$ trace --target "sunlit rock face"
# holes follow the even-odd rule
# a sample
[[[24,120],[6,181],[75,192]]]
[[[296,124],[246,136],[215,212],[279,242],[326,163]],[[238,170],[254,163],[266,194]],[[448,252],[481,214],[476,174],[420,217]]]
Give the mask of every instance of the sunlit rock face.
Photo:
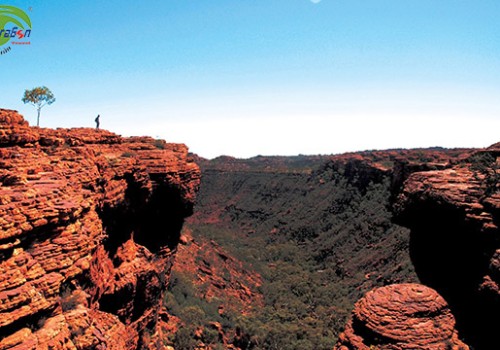
[[[0,109],[0,349],[113,349],[162,348],[158,316],[161,310],[161,301],[168,282],[170,268],[184,218],[191,214],[200,176],[199,168],[188,156],[186,146],[147,138],[123,138],[107,131],[83,128],[77,129],[56,129],[31,128],[16,111]]]
[[[396,222],[411,228],[410,245],[411,258],[421,282],[433,288],[443,296],[448,303],[457,321],[457,329],[466,342],[476,349],[489,349],[496,348],[499,340],[498,331],[500,324],[497,319],[500,312],[500,234],[499,227],[500,217],[499,166],[500,146],[496,144],[486,149],[478,151],[467,159],[449,169],[414,173],[408,179],[395,205]]]
[[[400,172],[403,176],[394,190],[394,222],[410,228],[410,256],[420,281],[436,291],[420,285],[394,285],[372,291],[357,303],[351,320],[337,344],[335,349],[363,349],[372,347],[386,349],[416,348],[421,349],[449,349],[466,347],[456,336],[475,349],[490,349],[498,347],[498,316],[500,312],[500,233],[499,229],[500,209],[499,181],[500,177],[500,145],[496,144],[488,148],[475,151],[442,168]]]
[[[445,300],[434,290],[419,284],[396,284],[375,289],[369,292],[356,303],[352,316],[334,349],[339,350],[391,349],[395,350],[412,349],[470,349],[459,340],[455,325],[455,320]]]

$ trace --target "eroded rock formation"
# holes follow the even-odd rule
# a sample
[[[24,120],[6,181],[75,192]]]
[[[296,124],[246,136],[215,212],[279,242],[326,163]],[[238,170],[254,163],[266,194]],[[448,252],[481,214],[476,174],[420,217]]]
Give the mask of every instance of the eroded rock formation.
[[[469,348],[458,339],[454,318],[446,302],[436,291],[419,284],[397,284],[378,288],[369,292],[355,304],[352,318],[347,325],[344,333],[340,335],[339,340],[334,349],[339,350],[354,350],[387,349],[395,350],[412,349],[438,350],[445,349],[467,349]]]
[[[447,301],[457,319],[457,326],[462,337],[476,349],[489,349],[496,348],[500,339],[498,335],[500,306],[500,266],[499,262],[500,248],[500,233],[499,228],[500,218],[499,167],[500,145],[496,144],[487,149],[478,151],[467,160],[449,169],[414,173],[408,179],[395,207],[397,221],[411,229],[410,252],[413,263],[421,282],[437,290]]]
[[[31,128],[16,111],[0,109],[0,349],[162,349],[163,343],[157,325],[161,302],[171,267],[172,255],[178,241],[184,218],[191,214],[195,193],[199,185],[200,172],[197,166],[188,156],[186,147],[144,137],[124,138],[104,130],[84,129],[52,129]]]
[[[202,238],[194,239],[189,229],[183,232],[177,253],[173,271],[190,275],[194,285],[203,290],[201,297],[206,300],[210,301],[214,299],[220,300],[219,313],[221,314],[227,311],[232,311],[245,315],[253,313],[263,306],[263,295],[258,291],[263,282],[260,274],[246,269],[243,263],[233,256],[214,241]]]
[[[456,329],[461,338],[475,349],[493,349],[499,345],[500,284],[500,195],[499,191],[500,169],[500,143],[478,151],[440,169],[410,173],[394,205],[395,221],[410,228],[410,256],[419,278],[422,283],[435,289],[444,299],[434,292],[433,298],[447,303],[456,321]],[[391,347],[394,340],[412,342],[416,330],[427,329],[426,333],[419,335],[418,339],[444,339],[437,330],[446,330],[448,335],[455,324],[449,311],[432,320],[433,330],[423,323],[434,311],[419,312],[416,320],[418,326],[407,327],[406,322],[399,321],[394,326],[391,320],[396,319],[389,314],[406,314],[409,308],[415,308],[415,298],[400,299],[405,295],[400,291],[408,288],[401,285],[390,286],[395,296],[391,297],[379,289],[372,292],[356,304],[352,319],[336,347],[345,346],[349,349],[364,349],[369,345],[390,349],[416,348],[431,349],[433,345],[411,345]],[[455,330],[452,337],[448,339],[446,345],[436,345],[439,349],[463,347],[457,340]]]

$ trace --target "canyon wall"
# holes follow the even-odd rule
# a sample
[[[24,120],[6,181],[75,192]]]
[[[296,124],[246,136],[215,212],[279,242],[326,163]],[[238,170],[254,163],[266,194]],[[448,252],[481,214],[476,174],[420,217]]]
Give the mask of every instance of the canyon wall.
[[[457,326],[464,339],[476,349],[491,349],[497,347],[499,339],[497,331],[500,326],[498,318],[500,310],[500,233],[499,229],[500,211],[500,194],[498,190],[500,145],[498,144],[477,152],[463,162],[449,169],[423,172],[412,174],[406,182],[395,206],[396,220],[401,224],[410,228],[410,255],[421,282],[435,289],[445,298],[457,320]]]
[[[200,179],[199,167],[189,158],[186,146],[143,137],[123,138],[110,132],[85,128],[56,130],[30,127],[17,112],[0,108],[0,349],[164,349],[160,323],[161,305],[184,218],[191,214]]]
[[[500,239],[499,222],[500,216],[499,169],[500,143],[485,149],[474,152],[454,164],[438,170],[421,171],[410,174],[402,186],[399,195],[395,195],[394,221],[410,229],[410,256],[421,283],[434,289],[420,286],[440,300],[441,306],[439,312],[433,307],[418,311],[422,305],[419,299],[405,297],[407,289],[406,285],[392,285],[392,294],[385,294],[377,290],[370,292],[357,303],[350,322],[335,349],[368,349],[372,348],[406,349],[416,331],[422,330],[431,335],[435,343],[429,344],[423,336],[419,336],[420,342],[409,347],[421,349],[464,349],[469,347],[458,340],[457,335],[474,349],[492,349],[498,347],[500,322],[498,318],[500,311]],[[411,328],[398,320],[412,315],[414,324]],[[393,327],[400,333],[393,337],[389,336]],[[400,298],[407,299],[402,305]]]

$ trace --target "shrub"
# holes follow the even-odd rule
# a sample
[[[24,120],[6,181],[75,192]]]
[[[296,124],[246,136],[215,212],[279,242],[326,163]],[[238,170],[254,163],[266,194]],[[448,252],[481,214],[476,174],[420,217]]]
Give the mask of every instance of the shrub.
[[[500,180],[500,166],[497,164],[496,159],[492,154],[486,152],[484,153],[478,153],[474,155],[470,158],[471,166],[471,170],[473,170],[477,179],[479,179],[478,174],[482,174],[484,177],[485,195],[488,196],[494,193],[498,190],[498,184]]]
[[[121,157],[128,158],[133,157],[136,155],[133,152],[127,151],[123,153],[122,153]]]
[[[156,139],[154,142],[154,146],[159,149],[165,149],[166,145],[165,141],[160,139]]]
[[[80,304],[78,295],[76,293],[72,293],[72,291],[68,288],[63,290],[60,297],[60,303],[63,310],[63,311],[67,311],[75,309],[79,304]]]
[[[198,343],[198,341],[194,339],[194,335],[191,328],[181,328],[176,332],[174,340],[174,348],[177,350],[193,350],[197,347]]]

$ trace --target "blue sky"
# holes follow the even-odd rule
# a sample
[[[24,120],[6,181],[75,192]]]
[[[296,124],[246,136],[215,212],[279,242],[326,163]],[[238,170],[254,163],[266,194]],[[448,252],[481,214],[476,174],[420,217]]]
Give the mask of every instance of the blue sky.
[[[24,89],[46,84],[54,93],[58,101],[42,110],[41,127],[92,127],[95,116],[100,113],[102,127],[123,135],[149,135],[187,144],[193,152],[211,158],[221,154],[246,157],[262,154],[324,154],[395,147],[462,146],[484,147],[500,140],[500,1],[421,0],[324,0],[314,4],[311,0],[248,0],[88,1],[15,1],[3,2],[24,9],[31,17],[33,28],[29,46],[17,47],[0,58],[2,70],[0,106],[19,110],[31,124],[37,123],[35,109],[20,102]]]

